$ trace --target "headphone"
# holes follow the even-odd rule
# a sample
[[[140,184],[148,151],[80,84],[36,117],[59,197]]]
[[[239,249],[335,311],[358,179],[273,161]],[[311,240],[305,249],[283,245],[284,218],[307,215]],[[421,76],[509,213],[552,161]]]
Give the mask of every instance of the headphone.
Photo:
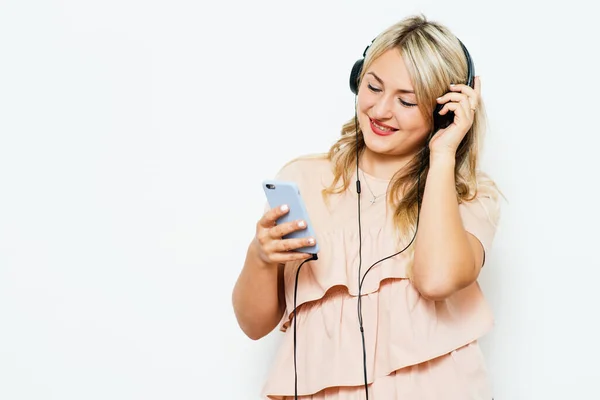
[[[367,51],[375,40],[375,39],[364,50],[362,58],[356,61],[353,66],[350,75],[349,83],[351,91],[356,95],[358,95],[359,82]],[[439,112],[443,108],[443,104],[437,104],[433,115],[434,123],[433,128],[434,126],[433,132],[437,132],[439,129],[443,129],[450,125],[454,118],[454,114],[452,111],[448,111],[445,115],[440,115]],[[464,52],[467,63],[467,77],[466,84],[472,88],[474,88],[474,82],[475,70],[473,61],[465,45],[459,40],[459,42]]]

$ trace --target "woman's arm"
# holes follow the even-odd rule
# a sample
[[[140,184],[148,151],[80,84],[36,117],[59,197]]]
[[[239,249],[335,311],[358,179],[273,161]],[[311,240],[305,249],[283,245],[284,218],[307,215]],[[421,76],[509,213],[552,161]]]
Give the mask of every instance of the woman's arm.
[[[266,264],[258,255],[257,247],[254,243],[249,246],[243,268],[235,285],[232,296],[233,307],[239,326],[250,339],[257,340],[269,334],[276,326],[281,319],[285,308],[285,299],[283,295],[283,264]]]
[[[479,240],[465,230],[461,219],[456,191],[454,172],[455,162],[454,154],[442,155],[432,155],[430,162],[430,168],[426,182],[415,245],[415,254],[412,275],[412,281],[419,292],[425,297],[432,300],[442,300],[457,291],[469,285],[477,279],[483,263],[483,248]]]
[[[452,125],[438,131],[429,142],[430,156],[430,167],[427,177],[415,246],[415,252],[412,276],[413,283],[424,297],[434,300],[441,300],[469,285],[477,279],[483,262],[484,250],[479,240],[465,230],[459,210],[455,181],[456,153],[458,146],[472,126],[480,99],[480,80],[476,76],[473,89],[466,85],[451,85],[448,93],[437,99],[438,103],[445,104],[439,114],[444,114],[450,111],[454,112],[454,119]]]
[[[289,212],[289,208],[284,206],[268,209],[257,223],[256,234],[248,248],[244,265],[233,290],[232,297],[233,308],[239,325],[246,335],[252,339],[257,340],[270,333],[281,319],[285,308],[284,279],[283,275],[285,262],[309,259],[310,254],[294,251],[299,248],[315,244],[311,238],[297,238],[282,239],[289,233],[305,228],[305,221],[292,221],[277,225],[276,221],[281,217]]]

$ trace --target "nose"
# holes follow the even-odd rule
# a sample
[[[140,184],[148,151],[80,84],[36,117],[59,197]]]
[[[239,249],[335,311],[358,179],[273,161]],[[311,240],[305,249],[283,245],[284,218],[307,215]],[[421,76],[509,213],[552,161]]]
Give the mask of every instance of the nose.
[[[393,101],[393,96],[381,96],[377,101],[372,108],[372,117],[380,120],[384,120],[388,119],[392,117],[392,106],[391,101]]]

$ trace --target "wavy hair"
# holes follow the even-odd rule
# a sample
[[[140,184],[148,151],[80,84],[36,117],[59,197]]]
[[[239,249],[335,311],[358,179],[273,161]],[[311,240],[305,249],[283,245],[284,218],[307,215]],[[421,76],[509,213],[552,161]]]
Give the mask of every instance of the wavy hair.
[[[419,109],[433,130],[433,116],[437,98],[446,93],[451,83],[467,83],[467,60],[457,37],[445,26],[437,22],[427,20],[424,15],[414,15],[406,18],[388,28],[373,41],[365,57],[359,83],[374,60],[388,51],[395,49],[401,54],[410,75]],[[499,215],[499,205],[498,198],[501,193],[493,180],[479,169],[479,160],[487,125],[487,121],[484,103],[481,99],[473,123],[456,151],[455,176],[457,200],[461,203],[470,201],[479,196],[491,198],[493,209],[485,209],[490,221],[496,225]],[[395,173],[390,183],[387,200],[394,210],[394,221],[399,243],[407,243],[415,232],[418,212],[418,201],[422,199],[429,167],[429,147],[425,145],[404,167]],[[329,186],[321,191],[326,202],[330,195],[342,193],[347,190],[356,171],[357,158],[365,149],[364,137],[355,115],[342,126],[340,138],[333,144],[327,153],[300,157],[286,164],[299,159],[324,158],[331,162],[334,178]],[[412,260],[414,246],[406,250]]]
[[[391,49],[399,51],[408,69],[414,89],[419,109],[433,129],[433,115],[437,98],[446,93],[450,83],[466,83],[467,75],[467,61],[463,50],[457,37],[451,33],[449,29],[437,22],[428,21],[423,15],[414,15],[407,18],[391,26],[379,35],[371,45],[366,55],[359,83],[375,59]],[[493,198],[496,205],[499,192],[495,183],[485,174],[478,169],[478,163],[487,121],[483,101],[475,114],[474,121],[457,150],[455,168],[456,193],[459,202],[472,200],[478,195],[484,195]],[[424,145],[408,164],[396,173],[392,179],[387,201],[394,206],[394,223],[401,237],[405,239],[414,232],[418,210],[417,199],[422,199],[429,167],[428,146]],[[345,191],[351,182],[352,174],[356,172],[356,164],[357,154],[361,154],[365,147],[363,134],[354,117],[342,126],[341,136],[325,156],[332,162],[334,178],[330,186],[323,190],[324,197]],[[492,222],[497,222],[497,210],[487,210]]]

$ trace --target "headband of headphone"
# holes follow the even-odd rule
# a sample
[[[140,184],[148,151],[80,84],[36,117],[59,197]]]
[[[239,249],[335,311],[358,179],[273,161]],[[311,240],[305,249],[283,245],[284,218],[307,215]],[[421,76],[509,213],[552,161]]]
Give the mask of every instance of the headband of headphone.
[[[362,58],[356,61],[353,66],[351,71],[350,78],[349,82],[351,91],[356,95],[358,94],[359,81],[362,70],[367,52],[370,47],[375,40],[375,39],[364,50]],[[474,88],[474,75],[475,73],[474,64],[470,55],[467,49],[463,43],[459,39],[459,42],[465,54],[466,59],[467,63],[467,80],[466,84],[473,88]]]

